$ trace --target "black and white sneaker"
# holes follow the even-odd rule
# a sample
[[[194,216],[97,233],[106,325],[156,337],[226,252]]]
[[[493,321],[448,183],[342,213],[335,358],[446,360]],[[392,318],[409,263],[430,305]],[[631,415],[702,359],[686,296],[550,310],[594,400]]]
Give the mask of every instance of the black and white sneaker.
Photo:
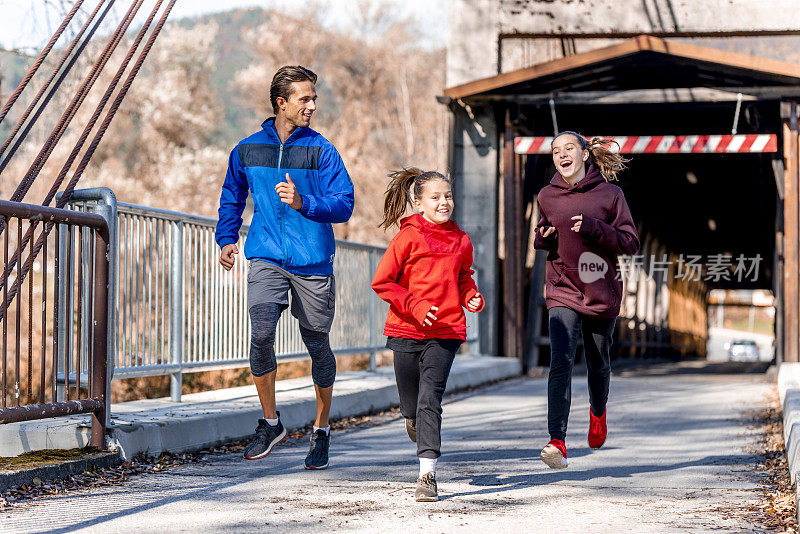
[[[265,419],[259,419],[259,424],[255,431],[255,438],[246,448],[243,455],[244,459],[253,460],[262,458],[268,455],[272,450],[275,445],[285,440],[287,436],[287,432],[280,420],[280,415],[278,411],[278,423],[274,426],[270,425]]]
[[[328,468],[329,456],[330,430],[326,434],[325,430],[319,429],[311,434],[310,441],[310,449],[304,463],[305,470],[320,470]]]

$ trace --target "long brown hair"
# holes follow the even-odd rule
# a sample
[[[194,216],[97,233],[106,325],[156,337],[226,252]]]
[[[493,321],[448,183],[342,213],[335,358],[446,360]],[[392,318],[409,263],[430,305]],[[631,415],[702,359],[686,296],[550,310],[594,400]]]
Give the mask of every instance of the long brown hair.
[[[411,167],[389,173],[390,180],[385,193],[383,221],[378,225],[386,230],[398,222],[405,212],[407,205],[413,204],[413,200],[422,197],[424,185],[432,180],[442,180],[446,182],[452,187],[452,182],[444,175],[435,171],[423,171],[415,167]]]
[[[618,180],[617,174],[621,171],[627,168],[626,163],[630,161],[629,159],[616,152],[611,151],[609,147],[613,144],[620,146],[614,139],[595,137],[589,141],[582,135],[573,131],[562,131],[553,140],[562,135],[569,134],[576,138],[583,149],[589,151],[589,163],[593,163],[597,166],[604,178],[608,181],[614,181]]]

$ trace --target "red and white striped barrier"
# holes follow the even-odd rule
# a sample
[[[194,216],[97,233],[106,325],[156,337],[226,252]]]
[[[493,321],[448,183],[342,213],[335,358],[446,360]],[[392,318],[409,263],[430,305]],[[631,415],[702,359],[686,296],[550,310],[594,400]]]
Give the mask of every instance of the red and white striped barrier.
[[[747,134],[745,135],[697,135],[675,136],[670,135],[656,136],[605,136],[615,141],[619,146],[612,144],[610,149],[626,154],[640,154],[644,153],[659,154],[706,153],[754,153],[777,152],[777,136],[773,134]],[[515,154],[549,154],[553,137],[516,137],[515,142]]]

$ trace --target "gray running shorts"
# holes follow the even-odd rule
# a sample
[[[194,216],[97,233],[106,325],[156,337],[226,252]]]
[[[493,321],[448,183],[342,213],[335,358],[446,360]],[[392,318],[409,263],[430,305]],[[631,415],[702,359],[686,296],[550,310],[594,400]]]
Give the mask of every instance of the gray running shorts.
[[[272,263],[256,259],[250,261],[248,276],[248,307],[265,303],[276,303],[285,307],[289,305],[288,295],[291,291],[291,312],[305,328],[319,332],[330,332],[335,310],[335,275],[295,275]]]

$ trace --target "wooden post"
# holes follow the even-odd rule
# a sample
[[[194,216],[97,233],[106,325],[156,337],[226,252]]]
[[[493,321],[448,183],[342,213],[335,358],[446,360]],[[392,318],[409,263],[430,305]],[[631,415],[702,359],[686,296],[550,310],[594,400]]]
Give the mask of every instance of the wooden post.
[[[628,331],[629,351],[629,358],[633,359],[637,357],[638,316],[639,302],[639,294],[641,287],[641,274],[637,268],[635,275],[631,277],[634,286],[632,294],[632,312],[630,318]],[[633,326],[629,326],[632,320]]]
[[[511,121],[510,109],[506,109],[503,153],[504,217],[505,250],[506,252],[504,274],[504,316],[503,320],[504,336],[504,352],[506,356],[520,358],[521,369],[524,366],[522,296],[523,267],[524,263],[521,226],[523,221],[522,204],[522,182],[519,174],[514,151],[514,131]]]
[[[655,357],[654,348],[656,341],[657,329],[656,331],[657,319],[659,287],[658,281],[660,277],[656,272],[653,262],[659,259],[658,254],[660,247],[657,236],[653,236],[650,249],[651,254],[648,260],[650,263],[650,272],[652,283],[648,286],[649,294],[649,299],[646,320],[647,324],[646,329],[647,334],[645,347],[646,357],[651,358]]]
[[[540,349],[539,340],[541,336],[543,315],[546,311],[543,296],[543,288],[545,277],[547,251],[537,250],[533,252],[534,258],[529,281],[529,293],[527,307],[527,322],[525,331],[526,341],[525,349],[526,353],[522,371],[524,375],[533,367],[540,366]],[[527,226],[529,228],[533,227],[535,233],[535,225],[539,218],[538,199],[538,194],[533,194],[531,201],[531,220]],[[526,257],[527,258],[533,246],[533,239],[529,231],[525,240],[527,244]]]
[[[774,327],[775,349],[776,361],[779,365],[783,360],[785,336],[784,319],[784,264],[783,235],[784,199],[779,192],[776,202],[775,235],[775,248],[773,258],[773,284],[774,304],[776,311],[775,316]],[[783,173],[780,174],[781,184],[783,184]]]
[[[784,200],[784,281],[783,305],[784,351],[782,362],[800,362],[800,354],[798,343],[800,300],[798,273],[800,266],[800,260],[798,247],[800,212],[798,184],[798,175],[800,161],[798,159],[798,127],[797,104],[794,100],[782,105],[781,114],[783,118],[784,153],[785,163],[784,186],[785,195]]]
[[[639,318],[639,324],[637,327],[639,331],[637,355],[638,358],[645,358],[647,355],[649,330],[648,317],[648,312],[652,298],[650,291],[650,285],[647,279],[653,274],[646,269],[641,280],[642,284],[639,294],[642,301],[642,314]],[[649,262],[650,257],[649,255],[650,251],[648,246],[648,254],[645,260]]]
[[[526,373],[531,367],[540,366],[540,352],[539,339],[541,336],[543,315],[545,314],[545,309],[544,300],[542,296],[542,288],[545,279],[546,261],[547,251],[537,251],[535,257],[530,279],[530,292],[528,306],[528,324],[527,328],[528,336],[528,344],[526,364],[523,368],[523,373]]]

